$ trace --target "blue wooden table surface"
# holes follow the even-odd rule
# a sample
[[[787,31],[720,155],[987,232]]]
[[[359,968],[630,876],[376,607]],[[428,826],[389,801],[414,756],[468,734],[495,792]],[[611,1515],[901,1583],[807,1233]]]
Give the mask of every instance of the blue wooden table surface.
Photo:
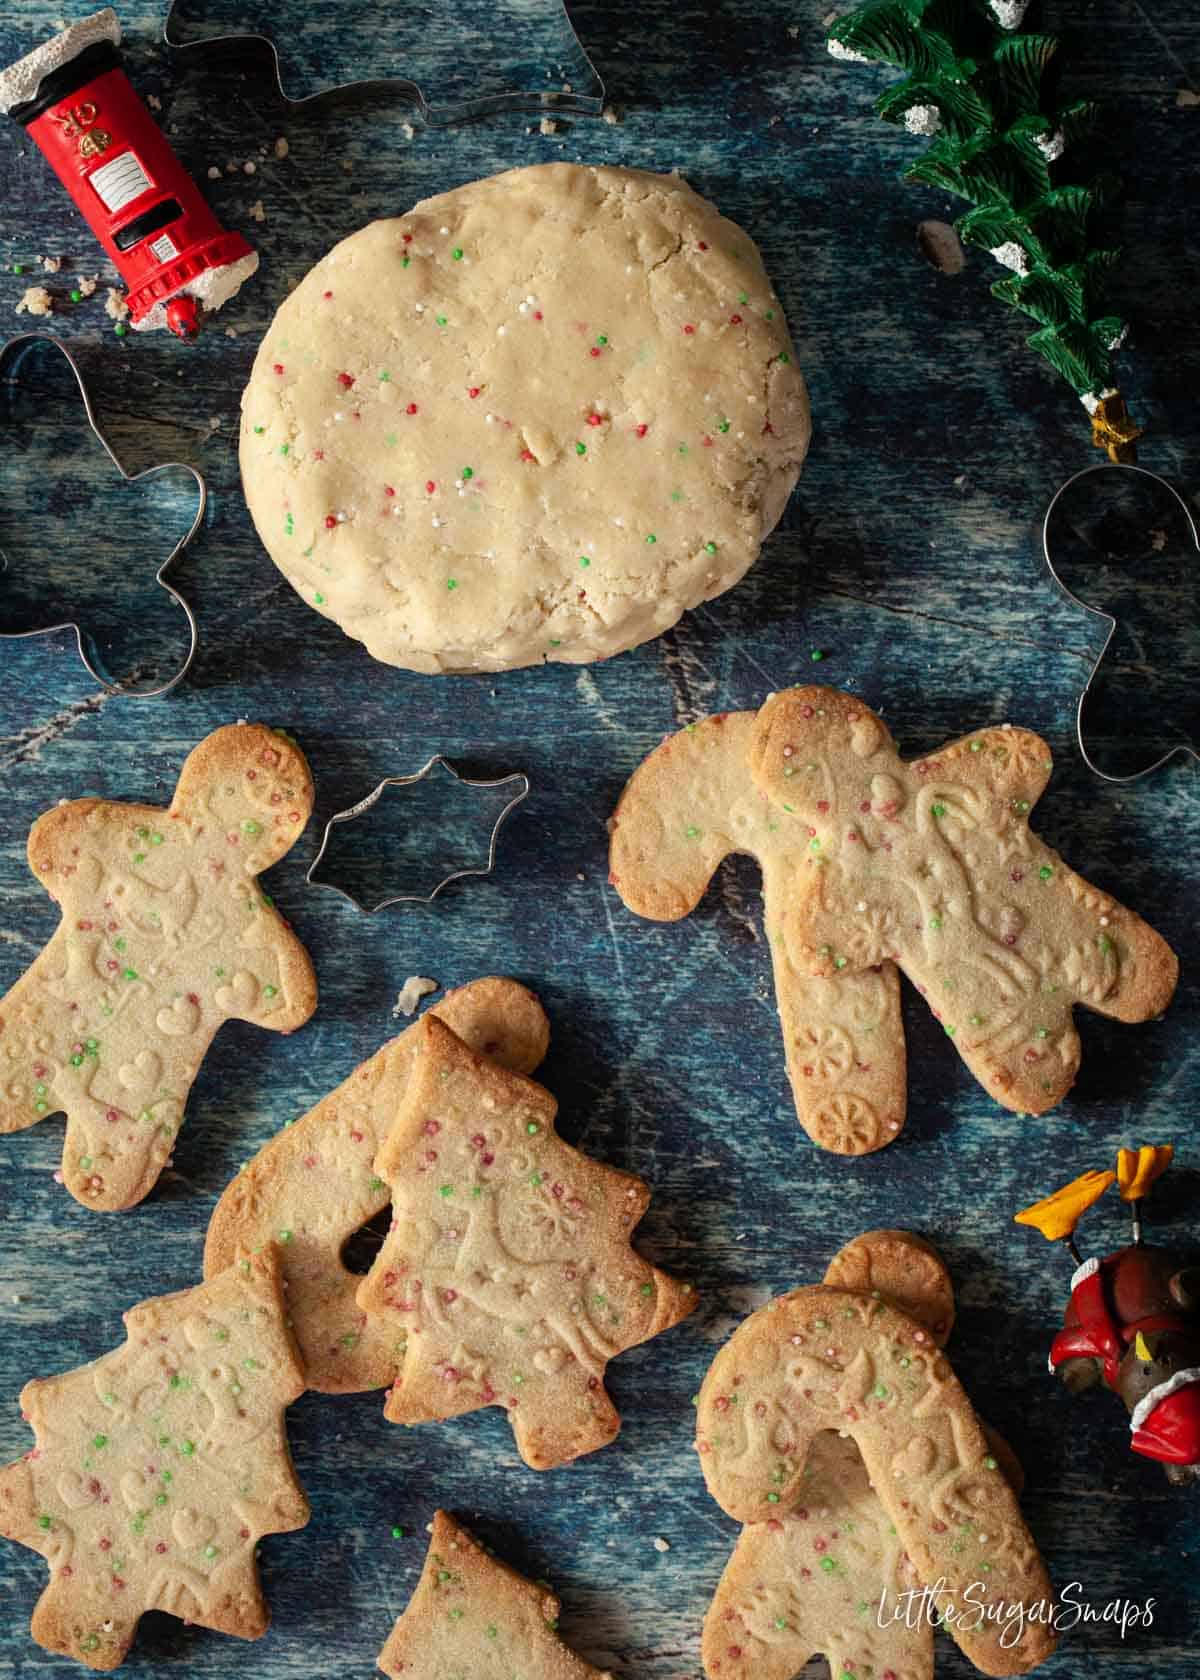
[[[29,1446],[15,1403],[23,1380],[89,1360],[119,1341],[122,1308],[197,1279],[208,1212],[238,1165],[392,1034],[395,993],[410,973],[453,984],[488,971],[518,975],[545,999],[555,1034],[543,1078],[560,1100],[564,1135],[653,1185],[641,1246],[703,1292],[696,1317],[611,1368],[625,1427],[615,1444],[569,1469],[539,1475],[523,1467],[497,1410],[407,1432],[383,1422],[380,1396],[304,1397],[288,1417],[296,1462],[314,1509],[308,1530],[262,1545],[273,1630],[252,1647],[151,1615],[127,1667],[207,1677],[364,1676],[417,1575],[434,1506],[455,1510],[516,1564],[561,1588],[564,1633],[588,1658],[630,1680],[697,1676],[699,1624],[734,1534],[706,1492],[691,1447],[691,1398],[719,1343],[747,1310],[819,1275],[835,1247],[870,1225],[912,1225],[950,1258],[961,1311],[950,1354],[982,1413],[1012,1440],[1028,1470],[1027,1513],[1058,1584],[1078,1580],[1090,1602],[1157,1599],[1154,1626],[1121,1639],[1109,1624],[1070,1633],[1046,1674],[1200,1676],[1197,1500],[1128,1452],[1126,1417],[1111,1397],[1072,1401],[1045,1375],[1045,1352],[1068,1286],[1065,1257],[1011,1223],[1012,1211],[1132,1142],[1176,1140],[1181,1164],[1154,1207],[1178,1242],[1200,1229],[1195,881],[1200,812],[1194,763],[1122,788],[1097,782],[1074,748],[1072,708],[1100,634],[1053,590],[1036,547],[1036,525],[1055,484],[1090,459],[1077,402],[1022,346],[1023,329],[986,295],[994,266],[978,254],[952,279],[918,254],[916,222],[955,213],[942,195],[894,179],[916,144],[872,119],[873,72],[828,62],[819,31],[829,0],[725,0],[626,9],[588,0],[575,15],[624,120],[574,119],[548,137],[526,111],[412,135],[388,95],[284,106],[267,63],[174,65],[160,45],[161,7],[125,5],[129,66],[191,169],[263,253],[263,270],[192,350],[164,337],[116,339],[98,294],[53,319],[80,356],[110,435],[131,469],[182,458],[208,475],[210,513],[177,575],[200,616],[201,650],[188,682],[161,702],[105,698],[64,636],[0,649],[0,985],[11,983],[50,936],[57,914],[24,866],[27,827],[55,799],[87,793],[165,801],[187,749],[221,721],[258,716],[297,735],[315,770],[319,817],[269,883],[314,956],[322,992],[317,1017],[290,1041],[231,1024],[203,1064],[171,1169],[143,1207],[119,1217],[87,1213],[56,1184],[61,1120],[0,1141],[0,1462]],[[813,399],[815,443],[784,523],[745,582],[658,641],[604,665],[441,681],[385,669],[298,602],[257,543],[238,490],[237,403],[261,334],[286,291],[337,238],[425,195],[502,168],[558,157],[679,170],[755,236],[785,305]],[[1000,1111],[974,1082],[919,999],[906,992],[911,1119],[895,1146],[857,1162],[816,1152],[797,1126],[786,1086],[754,868],[728,865],[696,915],[673,927],[637,922],[606,883],[606,823],[625,778],[664,733],[711,710],[747,707],[815,668],[871,700],[910,754],[974,726],[1009,719],[1042,731],[1057,759],[1038,825],[1074,866],[1155,921],[1184,959],[1179,996],[1163,1021],[1134,1028],[1083,1015],[1084,1067],[1072,1097],[1041,1121]],[[1108,102],[1104,150],[1129,183],[1120,217],[1131,256],[1117,287],[1136,324],[1124,385],[1148,432],[1141,459],[1184,486],[1200,484],[1197,177],[1200,16],[1191,0],[1043,0],[1042,20],[1070,38],[1069,88]],[[326,815],[439,750],[486,773],[525,769],[535,789],[503,835],[496,876],[372,920],[302,883]],[[154,560],[173,511],[114,488],[97,453],[38,473],[7,438],[0,471],[7,544],[29,564],[65,567],[101,616]],[[74,274],[104,273],[99,252],[17,129],[0,135],[0,255],[6,265],[65,255],[62,276],[0,274],[0,319],[15,332],[21,291],[41,277],[63,301]],[[5,1545],[0,1570],[0,1676],[68,1673],[28,1640],[27,1619],[46,1572],[35,1555]],[[277,0],[276,29],[317,37],[333,81],[369,71],[370,55],[337,27],[354,7]],[[0,63],[49,30],[58,8],[0,0]],[[1185,672],[1198,647],[1189,569],[1175,564],[1175,647]],[[345,865],[374,886],[395,804]],[[1091,1214],[1084,1252],[1124,1239],[1116,1205]],[[1166,728],[1195,700],[1167,675],[1151,705]],[[1142,625],[1126,653],[1142,689],[1161,642]],[[461,0],[430,27],[443,49],[459,15],[486,18],[484,0]],[[939,1642],[943,1675],[971,1673],[949,1640]]]

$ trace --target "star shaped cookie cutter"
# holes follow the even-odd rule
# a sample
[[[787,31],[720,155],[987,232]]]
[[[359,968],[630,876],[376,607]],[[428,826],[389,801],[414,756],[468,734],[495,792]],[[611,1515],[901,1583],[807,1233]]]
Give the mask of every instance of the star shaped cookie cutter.
[[[244,51],[249,45],[270,48],[279,95],[290,105],[300,105],[328,93],[344,94],[353,90],[382,89],[409,100],[420,122],[432,127],[475,118],[500,110],[528,108],[596,116],[602,112],[606,89],[570,18],[566,0],[522,0],[521,6],[493,7],[492,40],[521,40],[525,62],[513,65],[513,78],[533,75],[535,67],[555,82],[544,87],[506,88],[439,101],[436,91],[427,96],[422,85],[409,78],[373,74],[338,83],[323,79],[324,47],[314,40],[312,58],[305,60],[302,43],[293,38],[290,53],[281,50],[278,32],[270,31],[273,9],[266,0],[248,5],[242,0],[171,0],[163,30],[164,43],[172,50],[189,54],[204,48]],[[363,36],[370,62],[377,62],[388,46],[378,25],[356,29],[355,20],[343,15],[352,8],[343,0],[339,25],[344,37]],[[465,51],[462,18],[447,7],[443,21]],[[210,33],[184,15],[190,10],[215,14]],[[494,63],[500,49],[494,43],[488,54]]]
[[[1088,677],[1076,703],[1076,736],[1081,755],[1088,768],[1105,781],[1116,784],[1132,783],[1152,773],[1177,757],[1200,760],[1200,752],[1191,742],[1180,742],[1170,747],[1151,763],[1129,774],[1119,775],[1103,770],[1089,754],[1085,738],[1084,711],[1111,644],[1122,622],[1116,615],[1085,600],[1066,584],[1055,564],[1051,528],[1060,501],[1078,483],[1097,474],[1116,474],[1135,475],[1166,492],[1180,511],[1194,546],[1200,557],[1200,528],[1182,495],[1163,477],[1137,465],[1109,462],[1086,467],[1068,478],[1056,491],[1047,508],[1042,524],[1042,545],[1046,565],[1057,587],[1067,600],[1107,626],[1104,641],[1092,664]]]
[[[474,779],[461,775],[449,760],[440,754],[435,754],[417,771],[408,775],[383,778],[373,790],[351,807],[333,814],[326,822],[319,849],[304,877],[307,885],[335,892],[361,912],[370,915],[398,904],[428,904],[433,902],[446,887],[464,878],[488,876],[494,870],[499,833],[507,819],[529,794],[532,783],[524,772],[514,772],[494,779]],[[517,790],[496,816],[491,831],[486,865],[454,870],[441,878],[429,893],[403,893],[391,895],[371,905],[364,904],[353,893],[331,881],[316,880],[315,874],[325,856],[334,827],[351,821],[372,809],[389,787],[408,788],[422,781],[439,769],[463,787],[475,790],[495,790],[511,785]]]
[[[72,618],[20,632],[0,629],[1,640],[18,640],[73,631],[81,663],[107,694],[135,699],[153,699],[169,693],[185,678],[193,662],[198,646],[198,626],[190,605],[166,578],[166,573],[195,536],[203,521],[207,503],[207,485],[202,473],[183,462],[164,462],[135,474],[128,472],[105,435],[94,412],[87,386],[77,360],[62,340],[49,333],[25,333],[12,337],[0,349],[0,386],[17,383],[6,375],[37,345],[46,345],[65,360],[74,378],[83,407],[86,424],[127,486],[149,481],[168,472],[179,471],[189,474],[196,484],[197,508],[190,526],[157,569],[153,578],[184,613],[188,629],[188,649],[180,666],[169,680],[151,689],[134,689],[110,682],[89,658],[83,627]]]

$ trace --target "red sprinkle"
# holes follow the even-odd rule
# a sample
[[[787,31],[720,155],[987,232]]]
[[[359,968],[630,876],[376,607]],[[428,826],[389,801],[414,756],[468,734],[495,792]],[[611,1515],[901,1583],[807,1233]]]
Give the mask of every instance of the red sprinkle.
[[[284,365],[279,363],[273,364],[273,370],[276,375],[282,375],[285,371]]]
[[[645,423],[641,423],[636,428],[636,435],[640,438],[645,436],[648,430],[648,425]]]
[[[743,320],[742,316],[737,313],[730,316],[730,324],[738,325],[742,324]]]
[[[324,299],[327,300],[331,299],[333,296],[333,292],[330,290],[326,290],[323,294]]]
[[[390,486],[385,486],[384,491],[385,496],[390,498],[395,496],[395,489]]]
[[[708,244],[702,240],[698,242],[697,248],[702,252],[708,250]]]
[[[403,243],[408,244],[412,242],[413,236],[409,233],[402,234]]]
[[[534,461],[536,458],[533,452],[526,448],[520,452],[520,460],[527,462]]]
[[[469,398],[474,399],[480,395],[480,387],[475,386],[468,389],[468,394]]]
[[[695,331],[695,328],[693,324],[686,324],[682,329],[685,335],[693,335]]]
[[[427,493],[432,494],[436,491],[436,485],[435,481],[430,480],[425,482],[425,489]]]
[[[352,388],[355,382],[354,377],[345,372],[340,372],[337,376],[339,383],[346,389]]]
[[[597,427],[603,425],[603,417],[596,413],[591,413],[586,417],[588,426]]]
[[[543,320],[543,313],[539,310],[535,310],[532,318],[539,322]]]
[[[418,405],[415,403],[409,403],[406,408],[406,413],[411,416],[416,414],[418,411]]]
[[[332,529],[336,527],[338,522],[335,516],[331,514],[332,515],[327,515],[324,522],[327,529]]]
[[[594,346],[590,348],[589,354],[593,358],[599,358],[601,353],[600,348]]]

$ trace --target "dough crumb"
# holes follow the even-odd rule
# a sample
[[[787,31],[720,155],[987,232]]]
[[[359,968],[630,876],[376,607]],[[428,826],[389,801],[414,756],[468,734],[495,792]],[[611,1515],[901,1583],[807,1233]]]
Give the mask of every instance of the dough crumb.
[[[118,321],[122,321],[129,315],[129,310],[125,295],[118,288],[108,286],[105,306],[108,317]]]
[[[539,124],[539,132],[543,135],[553,135],[559,133],[560,125],[555,119],[548,117],[543,117]]]
[[[1180,108],[1194,108],[1200,105],[1200,93],[1188,88],[1183,88],[1178,91],[1176,98],[1176,105]]]
[[[50,293],[44,287],[35,286],[27,289],[15,306],[15,313],[27,313],[33,316],[43,317],[51,314],[53,309],[53,301]]]
[[[153,94],[146,94],[146,102],[151,110],[158,112],[162,110],[162,102],[160,98]]]
[[[57,274],[61,271],[64,261],[63,257],[42,256],[39,260],[44,271],[50,274]]]
[[[956,275],[962,272],[966,262],[966,257],[957,232],[950,224],[939,220],[924,220],[917,225],[917,245],[921,254],[930,265],[940,272],[949,275]]]
[[[605,105],[602,110],[602,120],[609,125],[616,125],[620,123],[622,119],[618,110],[613,105]]]
[[[252,160],[248,160],[243,165],[243,173],[248,176],[253,176],[257,171],[257,166]]]
[[[392,1010],[393,1017],[410,1016],[414,1014],[421,998],[440,989],[437,981],[433,979],[414,975],[407,978]]]
[[[249,209],[248,214],[251,219],[257,223],[261,223],[265,221],[266,215],[261,197]]]
[[[416,132],[413,123],[405,121],[401,126],[404,137],[410,141],[414,138]]]
[[[671,1549],[670,1544],[663,1536],[656,1536],[653,1541],[653,1545],[655,1550],[660,1553],[666,1553]]]
[[[219,167],[211,164],[206,171],[208,180],[216,180],[221,178],[221,171]]]
[[[99,275],[88,277],[80,275],[77,280],[77,287],[82,297],[87,298],[92,296],[96,292],[99,282]]]
[[[274,141],[274,154],[276,159],[283,160],[289,155],[290,145],[286,137],[280,136]]]

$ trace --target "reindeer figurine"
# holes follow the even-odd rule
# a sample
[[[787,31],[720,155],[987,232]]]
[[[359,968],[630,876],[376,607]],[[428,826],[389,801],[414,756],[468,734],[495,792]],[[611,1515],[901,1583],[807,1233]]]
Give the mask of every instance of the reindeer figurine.
[[[1091,1171],[1015,1216],[1017,1222],[1037,1227],[1048,1240],[1062,1240],[1076,1264],[1063,1323],[1050,1349],[1049,1367],[1074,1395],[1099,1383],[1119,1395],[1129,1409],[1132,1451],[1162,1463],[1169,1481],[1176,1485],[1200,1480],[1200,1265],[1175,1251],[1143,1242],[1140,1205],[1147,1191],[1171,1163],[1172,1145],[1119,1151],[1116,1172]],[[1116,1181],[1132,1215],[1132,1243],[1101,1258],[1082,1260],[1073,1238],[1078,1220]]]

